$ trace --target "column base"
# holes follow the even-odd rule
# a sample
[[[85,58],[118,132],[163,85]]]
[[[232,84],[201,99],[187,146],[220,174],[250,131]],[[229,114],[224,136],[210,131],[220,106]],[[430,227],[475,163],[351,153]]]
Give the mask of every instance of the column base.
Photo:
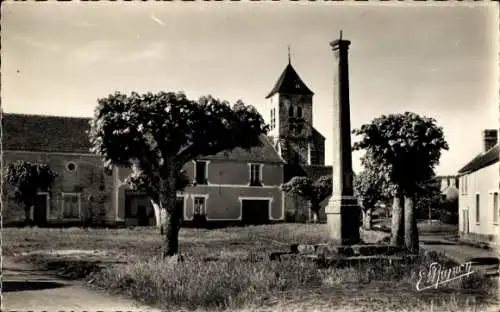
[[[338,245],[352,245],[360,242],[360,234],[359,230],[360,226],[360,209],[356,198],[352,196],[332,196],[330,199],[325,211],[327,218],[327,222],[331,243]]]

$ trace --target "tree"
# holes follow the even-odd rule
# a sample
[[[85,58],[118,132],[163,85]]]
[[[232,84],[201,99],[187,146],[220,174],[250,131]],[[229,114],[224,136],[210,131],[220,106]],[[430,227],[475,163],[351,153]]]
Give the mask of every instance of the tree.
[[[164,92],[139,94],[134,92],[128,95],[117,92],[107,97],[99,99],[89,133],[93,153],[103,156],[105,167],[119,166],[133,169],[128,180],[143,186],[147,186],[151,199],[165,218],[161,221],[165,230],[165,241],[164,256],[172,256],[178,252],[178,235],[183,212],[176,205],[176,191],[179,187],[179,178],[182,168],[187,162],[202,156],[211,155],[238,147],[245,149],[260,145],[261,141],[260,136],[267,133],[268,127],[254,107],[246,105],[238,100],[231,109],[229,103],[214,98],[210,96],[201,98],[197,101],[188,100],[183,93]]]
[[[314,222],[317,222],[320,207],[320,203],[329,196],[331,195],[332,191],[332,176],[323,176],[314,182],[311,178],[303,176],[296,176],[287,182],[281,185],[281,190],[288,193],[297,195],[307,200],[311,203],[311,210],[313,213],[313,218]]]
[[[364,166],[364,170],[354,177],[353,181],[354,191],[363,212],[363,228],[368,230],[371,229],[372,223],[372,214],[375,204],[380,201],[386,199],[384,185],[383,181],[374,168],[373,162],[367,154],[362,159],[362,163]]]
[[[16,162],[9,164],[6,171],[6,179],[9,184],[15,188],[14,198],[16,202],[23,206],[25,214],[25,224],[31,224],[30,211],[31,207],[34,207],[38,190],[39,191],[49,191],[57,175],[45,164],[39,164],[26,161],[16,161]]]
[[[393,197],[393,218],[391,243],[400,246],[404,245],[408,251],[413,253],[418,251],[418,233],[414,209],[415,198],[422,190],[422,184],[434,176],[434,167],[438,164],[442,149],[448,150],[448,146],[445,140],[442,128],[437,126],[433,118],[424,117],[410,112],[399,114],[384,115],[374,119],[371,123],[363,125],[358,129],[353,130],[354,134],[362,136],[361,140],[353,145],[354,150],[364,149],[369,152],[374,162],[374,167],[386,185],[386,189]],[[400,206],[403,200],[404,207]]]
[[[416,198],[415,209],[419,218],[426,219],[432,219],[432,209],[435,209],[439,207],[441,202],[441,196],[440,183],[436,179],[432,179],[422,184],[420,191],[417,193]]]

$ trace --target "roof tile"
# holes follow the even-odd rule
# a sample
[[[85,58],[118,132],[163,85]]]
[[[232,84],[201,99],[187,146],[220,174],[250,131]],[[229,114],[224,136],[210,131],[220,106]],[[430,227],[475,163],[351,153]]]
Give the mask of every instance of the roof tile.
[[[66,117],[42,115],[31,115],[4,113],[2,117],[3,137],[3,148],[6,150],[16,150],[46,152],[90,153],[90,149],[91,145],[88,137],[86,131],[90,129],[89,118]]]
[[[279,93],[300,94],[312,95],[314,94],[305,84],[291,65],[292,64],[288,64],[279,78],[271,92],[270,92],[266,98],[270,97],[276,93],[281,92]]]
[[[4,113],[2,117],[3,137],[3,146],[4,150],[11,150],[39,152],[90,153],[91,145],[86,131],[90,129],[90,118],[66,117],[42,115],[32,115]],[[236,148],[230,151],[222,152],[215,155],[203,157],[203,159],[211,159],[230,160],[254,162],[262,162],[283,163],[277,152],[266,137],[262,134],[261,139],[262,144],[247,151],[241,148]]]
[[[498,144],[492,148],[487,151],[482,153],[478,155],[463,167],[459,170],[459,174],[465,174],[476,171],[499,161],[500,145]]]

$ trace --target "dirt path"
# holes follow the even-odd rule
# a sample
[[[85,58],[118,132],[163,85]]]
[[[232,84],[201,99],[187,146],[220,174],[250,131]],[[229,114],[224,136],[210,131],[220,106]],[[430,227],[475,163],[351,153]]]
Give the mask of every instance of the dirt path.
[[[447,240],[440,235],[432,234],[420,236],[420,242],[422,247],[427,250],[431,250],[444,253],[455,261],[460,263],[464,263],[472,259],[480,262],[475,263],[474,261],[472,267],[481,271],[492,274],[498,271],[499,268],[498,263],[490,263],[480,263],[481,260],[500,258],[498,254],[492,251],[460,244]]]
[[[2,294],[1,311],[118,311],[141,311],[160,312],[161,310],[136,305],[134,302],[88,289],[82,285],[74,282],[58,279],[50,276],[45,272],[38,271],[28,264],[19,263],[14,260],[4,257],[2,265]]]

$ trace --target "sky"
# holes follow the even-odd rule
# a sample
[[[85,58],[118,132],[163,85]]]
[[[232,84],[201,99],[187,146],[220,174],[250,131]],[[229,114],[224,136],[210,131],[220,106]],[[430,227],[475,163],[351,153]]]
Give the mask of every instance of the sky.
[[[239,99],[257,107],[265,103],[265,98],[288,62],[288,45],[290,45],[292,64],[308,87],[314,92],[313,111],[314,126],[326,137],[325,164],[331,164],[332,147],[333,81],[334,58],[328,42],[338,38],[341,28],[345,39],[350,40],[349,61],[351,112],[351,124],[354,129],[383,114],[411,111],[436,119],[438,125],[442,127],[450,149],[442,154],[436,174],[454,174],[473,157],[482,151],[482,129],[499,129],[498,54],[498,9],[495,3],[460,3],[436,5],[426,4],[343,4],[332,2],[222,2],[148,2],[144,3],[94,2],[2,2],[1,96],[3,112],[14,113],[91,117],[98,99],[116,91],[132,92],[184,91],[188,97],[194,99],[207,94],[232,102]],[[360,171],[359,151],[353,154],[353,170]]]

